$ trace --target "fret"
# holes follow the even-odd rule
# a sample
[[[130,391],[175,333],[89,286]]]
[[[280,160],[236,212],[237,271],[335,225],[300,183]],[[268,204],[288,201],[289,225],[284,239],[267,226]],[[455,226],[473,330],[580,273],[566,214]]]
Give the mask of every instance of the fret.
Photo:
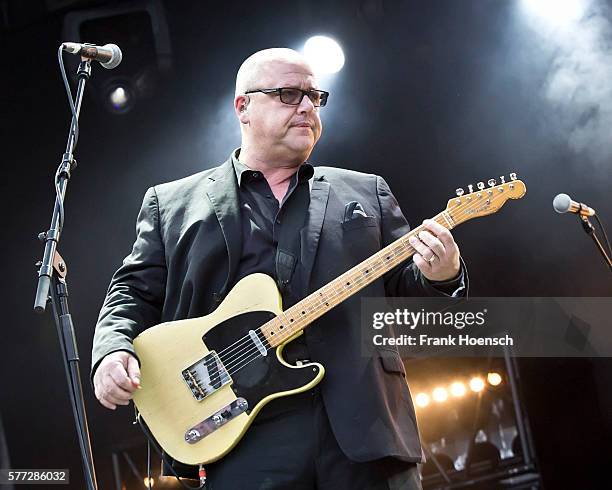
[[[341,275],[334,280],[308,296],[301,301],[261,327],[262,334],[272,347],[280,344],[310,324],[325,313],[380,277],[393,268],[410,257],[414,253],[414,249],[407,241],[410,235],[419,231],[423,227],[419,227],[398,239]]]

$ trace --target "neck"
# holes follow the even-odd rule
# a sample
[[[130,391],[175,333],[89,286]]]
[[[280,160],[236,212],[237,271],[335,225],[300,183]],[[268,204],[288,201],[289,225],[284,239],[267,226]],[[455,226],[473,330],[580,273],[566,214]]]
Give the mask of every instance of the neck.
[[[293,175],[304,161],[302,158],[290,158],[268,155],[255,151],[245,144],[241,149],[239,156],[239,161],[251,169],[259,171],[264,175],[271,187],[287,184]]]

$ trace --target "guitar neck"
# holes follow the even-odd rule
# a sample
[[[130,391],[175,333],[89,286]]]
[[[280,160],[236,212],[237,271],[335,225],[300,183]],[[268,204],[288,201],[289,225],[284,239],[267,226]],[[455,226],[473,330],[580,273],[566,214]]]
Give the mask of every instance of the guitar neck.
[[[409,238],[417,234],[423,229],[422,224],[341,275],[331,282],[314,292],[261,327],[262,332],[271,347],[277,346],[306,327],[325,313],[409,258],[416,252],[409,242]],[[448,229],[452,229],[455,225],[449,211],[444,211],[432,218],[438,223]]]

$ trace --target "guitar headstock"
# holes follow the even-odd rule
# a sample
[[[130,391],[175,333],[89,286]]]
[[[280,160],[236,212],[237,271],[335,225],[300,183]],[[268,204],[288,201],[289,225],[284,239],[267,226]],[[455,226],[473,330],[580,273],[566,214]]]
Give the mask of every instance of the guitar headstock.
[[[489,179],[487,188],[483,182],[477,182],[475,191],[473,185],[468,185],[468,191],[467,195],[462,188],[456,190],[457,197],[450,199],[447,205],[446,212],[449,213],[455,225],[459,224],[471,219],[495,213],[505,204],[508,199],[520,199],[526,194],[526,186],[521,180],[517,180],[516,173],[509,173],[510,180],[507,182],[504,176],[500,176],[500,182],[498,185],[495,179]]]

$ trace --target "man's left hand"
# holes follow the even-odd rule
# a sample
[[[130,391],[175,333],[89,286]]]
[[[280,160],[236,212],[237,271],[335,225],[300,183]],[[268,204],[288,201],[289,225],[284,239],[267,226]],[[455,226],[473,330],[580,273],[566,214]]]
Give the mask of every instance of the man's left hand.
[[[425,220],[423,223],[423,229],[415,236],[410,237],[409,242],[416,251],[413,257],[413,261],[426,278],[432,281],[447,281],[457,277],[460,270],[460,254],[459,249],[452,236],[449,230],[433,220]]]

